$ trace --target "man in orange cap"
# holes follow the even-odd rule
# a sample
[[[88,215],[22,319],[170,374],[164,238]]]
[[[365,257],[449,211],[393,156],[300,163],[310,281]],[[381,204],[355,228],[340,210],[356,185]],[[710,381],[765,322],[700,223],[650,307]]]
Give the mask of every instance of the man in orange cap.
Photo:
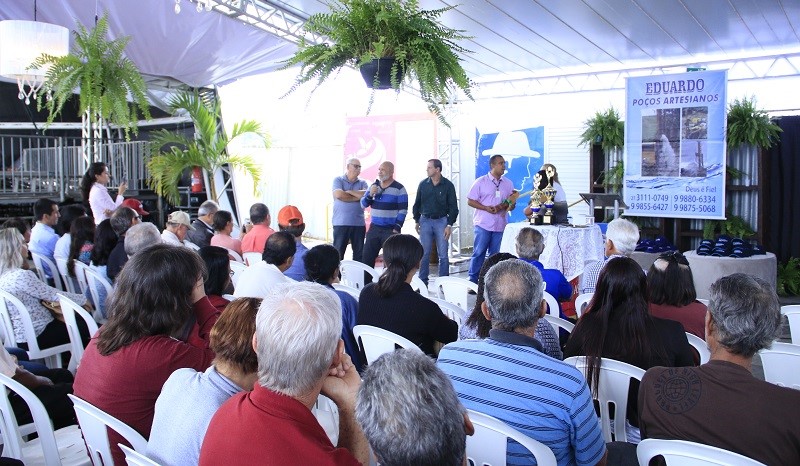
[[[305,281],[306,271],[303,259],[308,249],[302,242],[302,236],[305,226],[302,214],[297,207],[290,205],[286,205],[279,211],[278,218],[279,231],[284,231],[290,233],[295,237],[296,245],[296,251],[292,265],[283,274],[297,281]]]

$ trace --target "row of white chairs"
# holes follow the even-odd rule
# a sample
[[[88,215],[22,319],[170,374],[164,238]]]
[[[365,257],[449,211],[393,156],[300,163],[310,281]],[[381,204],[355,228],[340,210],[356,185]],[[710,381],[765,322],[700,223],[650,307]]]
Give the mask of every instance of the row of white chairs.
[[[85,294],[88,288],[96,307],[100,301],[101,289],[105,291],[106,298],[110,297],[113,292],[113,286],[107,278],[80,261],[74,261],[75,278],[71,277],[68,272],[68,258],[56,257],[56,264],[46,257],[36,253],[31,253],[37,274],[42,281],[47,284],[48,280],[44,269],[44,265],[51,271],[54,287],[62,291],[77,294]]]

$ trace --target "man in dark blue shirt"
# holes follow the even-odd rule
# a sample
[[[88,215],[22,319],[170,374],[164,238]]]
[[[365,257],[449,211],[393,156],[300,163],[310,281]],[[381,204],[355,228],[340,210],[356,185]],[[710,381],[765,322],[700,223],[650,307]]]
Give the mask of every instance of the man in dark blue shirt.
[[[420,236],[420,241],[423,246],[423,255],[419,273],[420,278],[427,286],[428,282],[431,248],[435,244],[439,261],[438,276],[449,276],[449,257],[448,242],[452,231],[452,227],[458,216],[458,207],[454,185],[449,180],[442,176],[442,162],[437,159],[430,159],[427,165],[427,178],[420,183],[412,210],[417,232]]]

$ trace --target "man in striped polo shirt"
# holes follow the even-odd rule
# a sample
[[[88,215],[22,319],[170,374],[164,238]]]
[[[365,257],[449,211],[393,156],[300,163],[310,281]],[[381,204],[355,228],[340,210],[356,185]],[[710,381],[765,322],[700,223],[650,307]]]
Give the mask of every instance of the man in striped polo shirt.
[[[378,178],[365,193],[361,200],[361,204],[363,208],[371,207],[371,224],[366,236],[362,257],[362,262],[371,267],[375,267],[375,261],[383,244],[388,237],[400,232],[406,216],[408,207],[408,195],[405,187],[394,179],[394,166],[392,162],[386,161],[379,166],[378,173]]]
[[[448,344],[440,352],[437,364],[451,379],[461,401],[466,408],[490,415],[549,447],[555,455],[559,466],[574,465],[606,465],[607,452],[588,386],[582,373],[575,367],[545,355],[540,344],[533,336],[537,321],[545,313],[541,274],[535,267],[522,261],[504,261],[491,268],[485,278],[483,313],[492,323],[489,338],[482,340],[464,340]],[[533,456],[516,441],[508,441],[507,465],[533,465]]]

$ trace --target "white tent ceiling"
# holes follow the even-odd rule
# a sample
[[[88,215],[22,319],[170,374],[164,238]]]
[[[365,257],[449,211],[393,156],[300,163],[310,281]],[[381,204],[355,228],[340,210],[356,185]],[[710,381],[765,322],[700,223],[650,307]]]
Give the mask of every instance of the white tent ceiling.
[[[458,0],[420,0],[421,7],[430,9],[458,5],[444,15],[444,22],[474,37],[464,45],[475,52],[464,59],[467,73],[486,90],[506,83],[573,76],[572,81],[591,81],[614,87],[615,73],[625,70],[665,69],[669,67],[726,62],[731,69],[744,59],[756,64],[748,67],[754,77],[800,74],[800,0]],[[143,73],[155,79],[175,80],[194,86],[221,85],[243,77],[276,69],[295,50],[290,38],[285,38],[233,19],[219,12],[257,23],[273,19],[281,13],[290,12],[300,19],[327,9],[323,0],[213,0],[215,11],[198,13],[188,0],[181,0],[182,13],[174,14],[175,0],[42,0],[38,2],[38,20],[74,28],[75,20],[91,27],[96,13],[109,12],[111,37],[132,36],[127,52]],[[0,19],[34,19],[34,0],[2,0]],[[494,92],[519,92],[496,88]]]

